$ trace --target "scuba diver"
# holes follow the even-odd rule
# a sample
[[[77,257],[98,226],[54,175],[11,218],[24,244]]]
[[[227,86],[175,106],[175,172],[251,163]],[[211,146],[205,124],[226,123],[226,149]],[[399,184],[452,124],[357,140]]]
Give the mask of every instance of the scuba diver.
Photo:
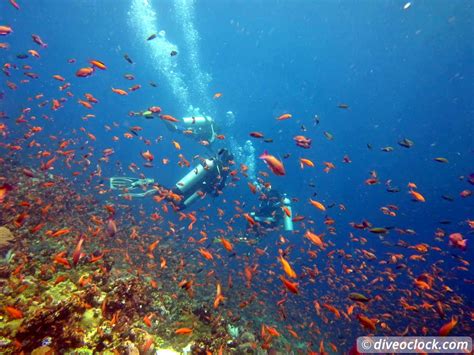
[[[217,137],[216,129],[214,120],[210,116],[196,115],[197,116],[183,117],[179,122],[175,122],[164,120],[163,121],[167,128],[172,132],[183,134],[191,137],[198,141],[205,146],[210,147]],[[153,106],[142,112],[130,112],[129,116],[142,116],[147,119],[158,118],[161,112],[161,108],[157,106]]]
[[[175,203],[180,210],[185,208],[192,204],[200,197],[206,194],[210,194],[215,197],[219,195],[225,186],[226,180],[229,174],[229,166],[232,162],[234,157],[227,149],[220,149],[215,157],[208,159],[203,159],[200,163],[181,179],[176,183],[172,190],[172,192],[182,197],[178,203]]]
[[[256,222],[272,228],[282,225],[285,231],[293,231],[292,211],[291,206],[291,201],[286,194],[282,194],[278,191],[270,186],[267,189],[257,182],[255,185],[262,193],[261,201],[257,211],[249,214]],[[256,224],[257,232],[260,236],[261,232],[259,230],[260,226]]]
[[[179,133],[191,136],[202,144],[209,147],[215,140],[217,135],[215,131],[215,124],[213,119],[209,116],[193,116],[189,117],[182,117],[182,124],[179,125],[175,123],[167,121],[164,121],[165,125],[170,131]]]
[[[125,192],[118,196],[128,197],[145,197],[151,195],[162,194],[169,200],[173,202],[177,209],[182,210],[188,207],[192,204],[200,197],[210,194],[215,197],[219,195],[225,186],[226,180],[229,173],[229,167],[234,157],[227,149],[220,149],[216,156],[206,159],[202,158],[199,164],[177,182],[173,188],[168,190],[154,183],[154,179],[143,179],[128,177],[114,177],[110,178],[110,188],[113,190],[121,190]],[[132,192],[136,189],[142,189],[142,192]],[[154,184],[149,188],[150,184]]]

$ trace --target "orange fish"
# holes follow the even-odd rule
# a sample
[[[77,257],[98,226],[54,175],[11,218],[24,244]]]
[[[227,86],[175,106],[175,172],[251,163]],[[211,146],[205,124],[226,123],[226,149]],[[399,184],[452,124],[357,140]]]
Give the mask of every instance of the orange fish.
[[[174,122],[179,122],[179,120],[174,117],[170,115],[160,115],[160,118],[167,121]]]
[[[292,268],[288,261],[283,258],[283,256],[281,256],[280,255],[279,260],[281,263],[286,274],[291,278],[297,278],[297,276],[295,272]]]
[[[250,136],[256,138],[263,138],[264,136],[264,134],[260,132],[250,132]]]
[[[305,165],[310,167],[314,167],[315,166],[313,162],[311,160],[303,158],[300,158],[300,165],[301,169],[303,169]]]
[[[9,317],[15,319],[19,319],[23,318],[23,314],[22,311],[18,310],[18,309],[11,306],[5,306],[4,309],[6,313],[7,313]]]
[[[59,237],[63,235],[67,234],[72,231],[70,230],[72,229],[60,229],[53,233],[51,233],[51,237]],[[47,233],[46,233],[47,235],[49,234]]]
[[[148,150],[142,153],[141,154],[144,159],[150,162],[152,162],[154,159],[154,157],[152,153]]]
[[[56,111],[56,110],[60,108],[61,106],[60,102],[56,99],[53,99],[52,102],[52,110]]]
[[[90,60],[89,63],[94,67],[102,70],[106,70],[107,69],[106,65],[102,62],[98,60]]]
[[[13,32],[12,28],[8,26],[0,26],[0,35],[3,36],[7,35]]]
[[[53,75],[53,78],[59,81],[65,81],[64,77],[63,77],[60,75]]]
[[[213,99],[217,99],[221,97],[222,95],[223,94],[219,92],[215,94],[214,93]]]
[[[79,98],[78,103],[79,103],[86,108],[91,109],[94,107],[87,101],[81,100]]]
[[[285,171],[284,166],[282,162],[272,155],[268,154],[269,153],[265,150],[264,152],[259,158],[265,161],[265,162],[273,173],[278,176],[282,176],[285,175]]]
[[[317,201],[313,200],[310,198],[309,200],[312,205],[317,208],[321,210],[321,211],[325,211],[326,210],[325,206],[321,203]]]
[[[357,318],[363,327],[373,331],[375,331],[376,327],[375,322],[367,317],[361,314],[357,315]]]
[[[317,235],[307,230],[304,236],[305,237],[311,241],[314,244],[319,247],[323,250],[325,249],[325,246],[322,240],[323,233],[322,235]]]
[[[84,241],[84,236],[81,236],[81,237],[78,243],[77,244],[72,256],[73,258],[73,265],[76,266],[79,261],[81,257],[81,248]]]
[[[93,95],[89,93],[85,93],[84,95],[88,101],[93,103],[97,103],[99,102]]]
[[[3,202],[8,192],[12,190],[14,188],[11,185],[7,184],[2,184],[4,185],[0,186],[0,203],[4,203]]]
[[[454,316],[451,319],[451,321],[445,324],[440,328],[438,333],[440,337],[441,336],[448,336],[454,327],[457,325],[458,321]]]
[[[175,149],[180,150],[181,150],[181,147],[179,143],[173,140],[172,142],[175,148]]]
[[[277,120],[286,120],[292,118],[292,115],[288,113],[284,114],[283,114],[278,117]]]
[[[256,223],[256,222],[248,213],[244,213],[243,215],[244,217],[251,226],[255,225]]]
[[[148,317],[148,315],[145,315],[143,319],[144,323],[148,326],[146,327],[151,327],[152,325],[151,319],[152,318]]]
[[[224,297],[222,296],[221,287],[220,283],[217,283],[216,290],[216,295],[213,306],[215,309],[218,308],[220,302],[224,300]]]
[[[323,303],[322,306],[332,313],[339,319],[340,317],[340,313],[338,309],[331,305],[326,303]]]
[[[210,252],[203,248],[200,248],[199,251],[202,256],[206,259],[209,260],[213,260],[213,256]]]
[[[180,328],[176,330],[175,329],[175,334],[181,335],[182,334],[190,334],[194,331],[190,328]]]
[[[412,196],[414,200],[421,202],[425,202],[425,200],[424,196],[417,192],[413,190],[410,190],[409,192]]]
[[[77,71],[75,75],[78,77],[86,77],[90,76],[94,72],[94,68],[90,67],[84,67],[86,68],[81,68]]]
[[[229,252],[232,252],[233,248],[233,246],[231,242],[227,240],[223,237],[221,237],[220,240],[225,249]]]
[[[121,89],[113,88],[112,86],[112,91],[117,94],[123,96],[128,95],[127,91]]]
[[[288,290],[293,293],[296,294],[298,294],[299,293],[298,288],[298,283],[294,282],[294,283],[286,279],[282,276],[280,276],[280,279]]]
[[[248,186],[250,190],[253,194],[255,194],[257,189],[255,185],[249,182],[248,181]]]

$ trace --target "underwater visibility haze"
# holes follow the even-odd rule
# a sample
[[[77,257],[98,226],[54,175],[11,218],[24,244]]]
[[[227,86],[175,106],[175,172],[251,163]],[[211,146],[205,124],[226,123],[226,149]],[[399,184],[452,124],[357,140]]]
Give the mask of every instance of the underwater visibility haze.
[[[474,228],[474,11],[472,1],[327,1],[57,0],[1,0],[0,9],[0,354],[176,354],[288,354],[357,353],[355,345],[358,336],[473,336],[473,305],[472,240]]]

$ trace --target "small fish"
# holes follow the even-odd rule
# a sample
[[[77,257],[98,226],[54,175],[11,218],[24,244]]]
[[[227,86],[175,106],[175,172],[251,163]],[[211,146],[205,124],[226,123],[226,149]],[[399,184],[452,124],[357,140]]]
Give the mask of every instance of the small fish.
[[[288,113],[284,114],[283,114],[276,118],[278,120],[286,120],[292,118],[292,115]]]
[[[415,201],[424,202],[425,202],[425,199],[423,195],[422,195],[418,192],[411,190],[409,192],[412,196]]]
[[[133,62],[131,58],[130,58],[128,54],[124,54],[123,56],[125,60],[131,64],[133,64]]]
[[[151,85],[149,86],[155,87],[155,88],[159,86],[155,83],[153,82],[148,83]]]
[[[324,135],[328,140],[333,140],[334,138],[332,134],[326,131],[325,130]]]
[[[363,303],[371,301],[369,300],[371,299],[360,293],[354,292],[353,292],[354,293],[350,293],[348,297],[352,300],[354,301],[365,302]]]
[[[15,8],[15,9],[20,10],[20,6],[17,4],[15,0],[10,0],[11,5]]]
[[[175,329],[175,334],[181,335],[182,334],[189,334],[193,332],[194,331],[190,328],[180,328],[176,330]]]
[[[389,146],[381,148],[382,151],[387,152],[391,152],[395,149],[393,147]]]
[[[121,89],[113,88],[112,86],[112,91],[117,94],[123,96],[128,95],[128,94],[125,90]]]
[[[79,261],[81,257],[81,248],[84,241],[84,236],[81,236],[80,240],[79,240],[73,253],[73,265],[76,266]]]
[[[304,167],[305,166],[313,167],[315,166],[313,162],[311,160],[304,158],[300,158],[300,166],[302,170]]]
[[[434,161],[441,163],[447,163],[449,162],[447,158],[441,157],[438,157],[434,158]]]
[[[78,77],[86,77],[90,76],[94,72],[94,68],[90,67],[83,67],[85,68],[80,68],[76,73],[75,75]]]
[[[376,234],[384,234],[388,233],[388,229],[386,228],[380,227],[377,227],[369,229],[369,232]]]
[[[457,325],[458,321],[454,316],[451,319],[451,321],[445,324],[440,328],[438,332],[439,336],[448,336],[454,327]]]
[[[414,142],[406,138],[405,138],[397,143],[399,144],[399,145],[404,147],[407,148],[411,148],[414,144]]]
[[[273,139],[269,138],[262,140],[266,143],[273,143]]]
[[[179,122],[179,120],[174,117],[170,115],[166,115],[165,113],[165,115],[161,114],[160,117],[161,119],[172,122]]]
[[[452,196],[446,195],[442,195],[441,197],[445,200],[453,202],[451,201],[454,201],[454,198]]]
[[[9,317],[15,319],[19,319],[23,318],[23,312],[11,306],[4,306],[4,309],[6,313],[7,313]]]
[[[0,35],[3,36],[7,35],[13,32],[12,28],[8,26],[0,26]]]
[[[326,209],[326,207],[321,203],[317,201],[310,199],[309,198],[309,202],[312,203],[310,204],[322,211],[325,211]]]
[[[44,48],[45,47],[47,47],[47,44],[43,41],[39,35],[33,34],[32,33],[32,38],[34,42]]]
[[[179,53],[177,51],[173,50],[170,52],[170,56],[175,56]]]
[[[252,137],[257,138],[262,138],[264,137],[263,133],[259,132],[251,132],[248,134]]]
[[[259,156],[260,159],[264,160],[267,165],[274,174],[278,176],[282,176],[285,175],[285,170],[284,166],[282,162],[272,155],[268,154],[268,153],[265,149],[264,153]]]
[[[98,60],[90,60],[89,63],[95,68],[97,68],[101,70],[106,70],[107,68],[107,66],[102,62]]]
[[[23,53],[19,54],[18,54],[15,56],[19,59],[24,59],[28,58],[28,55]]]
[[[155,39],[157,36],[157,34],[153,34],[151,35],[147,38],[147,42],[148,41]]]
[[[342,103],[338,105],[338,108],[344,109],[348,109],[349,107],[349,105],[344,103]]]
[[[286,288],[291,292],[295,294],[297,294],[299,293],[298,288],[298,283],[294,282],[291,282],[282,276],[280,276],[280,279],[283,283]]]

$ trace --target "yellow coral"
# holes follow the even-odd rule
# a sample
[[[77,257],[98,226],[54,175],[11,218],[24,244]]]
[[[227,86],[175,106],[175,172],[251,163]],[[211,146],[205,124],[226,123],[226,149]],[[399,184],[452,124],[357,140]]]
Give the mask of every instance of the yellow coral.
[[[0,249],[2,249],[10,246],[10,243],[12,243],[14,239],[14,237],[10,230],[8,228],[4,227],[0,227]]]

